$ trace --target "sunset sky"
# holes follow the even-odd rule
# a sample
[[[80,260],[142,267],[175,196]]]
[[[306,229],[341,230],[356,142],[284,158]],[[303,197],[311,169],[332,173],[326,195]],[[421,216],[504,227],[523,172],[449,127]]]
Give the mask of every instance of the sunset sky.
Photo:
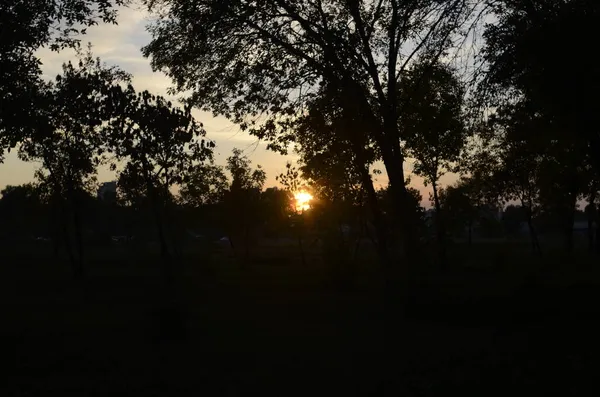
[[[145,27],[147,23],[147,13],[139,8],[122,8],[117,26],[101,25],[90,28],[82,41],[91,43],[94,55],[100,57],[102,61],[110,65],[116,65],[133,75],[133,83],[137,90],[148,90],[156,94],[168,96],[167,91],[171,81],[161,73],[153,73],[148,60],[141,55],[141,47],[150,42],[150,36]],[[234,147],[241,148],[254,164],[262,164],[268,175],[266,186],[276,186],[275,176],[285,171],[285,161],[294,161],[293,157],[285,157],[266,150],[265,144],[261,143],[224,118],[214,117],[208,113],[196,111],[195,117],[204,124],[207,131],[207,137],[215,141],[217,145],[215,155],[217,163],[222,164]],[[32,180],[34,170],[40,165],[21,162],[14,152],[7,154],[4,163],[0,165],[0,189],[7,185],[21,184]],[[38,53],[43,65],[44,76],[50,80],[60,73],[62,63],[74,58],[74,51],[66,51],[55,53],[43,48]],[[412,185],[423,192],[423,204],[428,206],[428,189],[424,187],[420,178],[412,176]],[[98,176],[100,182],[115,179],[115,175],[107,169],[101,169]],[[385,174],[378,177],[378,183],[386,184]],[[449,176],[442,181],[450,181],[455,179]],[[404,167],[410,172],[410,163]]]

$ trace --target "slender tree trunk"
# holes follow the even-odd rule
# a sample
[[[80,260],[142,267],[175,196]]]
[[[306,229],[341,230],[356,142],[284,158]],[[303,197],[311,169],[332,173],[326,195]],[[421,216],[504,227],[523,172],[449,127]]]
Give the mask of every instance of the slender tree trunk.
[[[60,223],[60,227],[62,234],[63,240],[69,261],[70,262],[74,277],[77,278],[78,276],[78,266],[73,250],[70,233],[69,232],[69,212],[67,207],[64,201],[58,192],[54,192],[54,198],[58,204],[58,208],[60,212],[58,219]]]
[[[356,263],[358,257],[358,253],[360,248],[361,242],[361,240],[365,231],[366,227],[365,223],[361,220],[359,221],[360,227],[360,231],[358,236],[356,239],[354,249],[353,258],[353,262]]]
[[[595,239],[596,253],[600,255],[600,209],[597,208],[595,212],[595,226],[596,224],[595,231]]]
[[[297,237],[301,256],[302,264],[305,268],[306,264],[306,261],[305,254],[303,246],[303,235],[302,230],[303,224],[301,225],[299,224]]]
[[[531,217],[529,217],[527,221],[528,228],[529,230],[531,243],[532,247],[532,251],[535,253],[536,251],[540,256],[542,255],[541,248],[539,242]]]
[[[166,235],[163,223],[159,216],[157,216],[156,224],[157,228],[158,235],[160,248],[161,252],[161,257],[167,259],[165,258],[170,258],[170,252],[166,238]]]
[[[389,254],[386,222],[380,206],[371,176],[366,168],[364,164],[359,167],[361,176],[362,186],[366,193],[369,206],[373,219],[373,223],[375,227],[377,236],[377,248],[380,262],[383,264],[384,268],[388,268],[390,258]]]
[[[250,242],[249,241],[249,228],[247,224],[246,224],[244,228],[244,232],[245,248],[245,260],[248,261],[249,257]]]
[[[84,275],[84,250],[83,243],[81,222],[78,209],[76,206],[73,211],[73,217],[75,232],[75,239],[78,257],[77,264],[77,276],[81,279]]]
[[[235,256],[235,247],[232,236],[232,233],[228,233],[228,241],[233,253],[234,253]]]
[[[72,213],[75,237],[75,241],[77,253],[77,261],[76,276],[79,278],[83,278],[84,274],[84,250],[82,234],[82,227],[80,215],[80,210],[79,201],[74,190],[72,181],[68,189],[68,193],[70,197],[70,201],[72,202]]]
[[[523,209],[524,207],[526,214],[526,218],[528,229],[530,236],[532,251],[535,255],[536,251],[541,257],[542,254],[541,249],[535,228],[533,222],[531,204],[527,205],[526,206],[522,199],[521,204]]]
[[[472,246],[472,227],[473,223],[471,219],[469,219],[468,224],[468,245],[471,246]]]
[[[59,223],[61,218],[60,217],[58,205],[55,199],[51,199],[51,210],[50,227],[52,231],[52,235],[53,253],[55,258],[58,259],[59,257],[61,235]]]
[[[568,254],[572,254],[574,249],[574,243],[573,228],[575,217],[577,196],[575,192],[572,192],[570,201],[568,211],[565,228],[566,246],[566,250]]]
[[[147,189],[151,198],[151,203],[155,225],[157,229],[157,236],[159,240],[160,249],[160,253],[164,278],[169,288],[174,281],[171,257],[168,244],[161,208],[163,205],[157,196],[153,186],[152,187],[148,181]]]
[[[593,187],[589,197],[589,203],[587,209],[587,224],[588,228],[587,232],[588,240],[588,248],[590,252],[594,250],[594,229],[593,229],[595,217],[596,210],[595,199],[596,194],[595,193],[596,189],[597,188]]]
[[[77,278],[78,277],[77,270],[77,262],[73,250],[69,233],[67,220],[67,214],[64,214],[61,220],[61,226],[63,237],[63,239],[69,260],[73,271],[73,275]]]
[[[441,204],[439,198],[437,186],[437,181],[432,180],[432,187],[434,200],[434,204],[436,213],[436,226],[438,245],[438,252],[441,269],[445,269],[447,264],[447,257],[445,235],[445,228],[444,219],[441,208]]]

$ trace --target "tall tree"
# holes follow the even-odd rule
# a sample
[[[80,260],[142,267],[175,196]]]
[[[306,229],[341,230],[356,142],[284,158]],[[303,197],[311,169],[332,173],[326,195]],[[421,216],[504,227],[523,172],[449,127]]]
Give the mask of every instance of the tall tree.
[[[446,260],[445,226],[438,191],[438,183],[441,176],[448,172],[454,171],[467,138],[467,132],[464,105],[465,89],[454,71],[447,65],[440,63],[432,64],[427,63],[417,63],[406,72],[406,76],[399,85],[399,95],[400,107],[404,110],[399,116],[399,128],[405,137],[405,148],[408,156],[416,160],[412,172],[424,178],[424,183],[432,185],[440,263],[444,267]]]
[[[351,112],[340,105],[342,94],[332,86],[322,86],[317,97],[306,102],[307,111],[301,116],[289,123],[289,127],[280,138],[281,143],[293,142],[296,153],[300,156],[299,160],[300,170],[316,196],[320,199],[328,201],[336,211],[346,213],[367,203],[371,213],[362,217],[365,223],[372,220],[377,236],[376,241],[380,260],[387,265],[389,260],[387,229],[390,223],[385,221],[377,195],[370,169],[378,157],[378,152],[368,137],[369,126],[359,112]]]
[[[545,128],[532,130],[524,139],[538,148],[538,155],[544,158],[539,187],[545,190],[541,196],[544,200],[543,207],[546,213],[553,213],[565,235],[567,249],[571,251],[573,244],[572,230],[577,200],[582,193],[591,198],[590,190],[600,174],[600,131],[597,127],[598,123],[597,108],[600,103],[596,93],[600,88],[597,77],[597,64],[591,57],[556,57],[556,48],[569,48],[574,51],[583,52],[595,31],[595,27],[600,17],[600,5],[597,1],[585,0],[521,2],[509,0],[493,1],[494,22],[487,25],[484,33],[485,45],[482,52],[485,67],[480,91],[488,106],[497,109],[510,108],[516,105],[526,108],[531,117],[543,122]]]
[[[114,97],[113,105],[118,116],[111,122],[111,151],[115,153],[117,159],[125,161],[125,165],[121,172],[121,181],[133,181],[131,185],[138,188],[142,185],[146,196],[150,201],[161,250],[161,254],[167,267],[167,276],[171,277],[171,268],[169,264],[170,250],[166,231],[169,208],[173,200],[171,189],[174,185],[184,183],[197,166],[207,160],[212,159],[213,142],[203,139],[205,132],[202,125],[191,116],[190,108],[180,109],[163,97],[152,95],[148,91],[138,92],[130,85]]]
[[[77,66],[70,63],[63,65],[63,74],[57,76],[54,82],[44,83],[37,92],[32,110],[35,128],[28,130],[23,134],[19,152],[20,158],[26,161],[39,161],[42,166],[36,175],[40,181],[46,183],[51,190],[52,200],[61,212],[65,242],[70,248],[69,224],[73,224],[78,258],[71,256],[77,275],[81,277],[83,270],[83,246],[81,224],[81,194],[94,183],[97,167],[103,161],[106,148],[105,136],[108,123],[114,115],[111,110],[111,94],[118,90],[118,83],[128,80],[128,75],[116,68],[104,66],[88,52],[81,57]]]
[[[478,218],[478,203],[473,196],[477,193],[468,179],[460,179],[453,185],[448,186],[440,191],[440,201],[445,213],[448,214],[447,220],[449,228],[455,236],[459,236],[463,234],[466,228],[467,236],[469,246],[472,242],[474,224]]]
[[[275,142],[291,120],[306,110],[306,101],[317,95],[319,85],[330,85],[342,94],[342,105],[349,113],[358,109],[369,125],[368,136],[377,146],[385,165],[398,206],[398,223],[402,220],[406,251],[415,247],[410,224],[415,215],[406,208],[407,197],[403,167],[404,157],[400,147],[402,137],[397,127],[399,112],[397,100],[398,83],[403,71],[417,54],[426,54],[432,60],[436,60],[453,41],[461,27],[473,16],[479,2],[460,0],[445,2],[433,1],[338,1],[334,0],[296,2],[288,0],[268,1],[227,1],[203,0],[192,3],[182,0],[147,0],[150,5],[162,4],[167,7],[156,7],[158,19],[151,29],[153,40],[143,51],[152,58],[153,66],[171,76],[180,92],[191,90],[190,102],[203,108],[227,116],[257,136]]]
[[[234,148],[232,153],[227,159],[227,163],[225,168],[229,173],[231,178],[229,187],[224,196],[225,218],[229,234],[230,245],[235,249],[236,241],[243,241],[245,259],[248,259],[250,252],[251,240],[256,229],[259,223],[261,193],[266,179],[266,173],[259,164],[254,170],[249,158],[243,154],[242,150]]]

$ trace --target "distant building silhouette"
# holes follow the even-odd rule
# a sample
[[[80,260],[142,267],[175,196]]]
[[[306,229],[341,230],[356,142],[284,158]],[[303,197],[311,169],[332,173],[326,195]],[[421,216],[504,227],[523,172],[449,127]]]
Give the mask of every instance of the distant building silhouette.
[[[97,194],[97,198],[102,201],[107,202],[112,202],[110,203],[116,202],[117,196],[117,181],[112,181],[110,182],[106,182],[102,183],[98,189]]]

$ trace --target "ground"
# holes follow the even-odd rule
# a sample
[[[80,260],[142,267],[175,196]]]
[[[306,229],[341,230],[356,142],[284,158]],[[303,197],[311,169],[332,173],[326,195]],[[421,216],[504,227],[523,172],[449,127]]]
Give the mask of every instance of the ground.
[[[371,252],[359,255],[351,276],[315,253],[307,251],[304,265],[295,246],[255,248],[249,259],[241,260],[226,249],[187,249],[172,309],[164,310],[166,298],[156,253],[122,246],[88,250],[85,279],[74,280],[64,259],[52,259],[51,250],[42,245],[5,247],[1,273],[2,301],[2,354],[7,381],[0,386],[1,396],[80,396],[253,395],[304,396],[308,394],[425,396],[461,394],[502,396],[514,393],[572,395],[593,394],[598,347],[598,258],[581,250],[572,257],[551,256],[538,261],[524,246],[482,243],[473,247],[458,245],[452,248],[453,269],[442,274],[424,264],[410,275],[402,312],[395,316],[382,303],[381,284]],[[385,324],[391,317],[397,320],[393,335]]]

